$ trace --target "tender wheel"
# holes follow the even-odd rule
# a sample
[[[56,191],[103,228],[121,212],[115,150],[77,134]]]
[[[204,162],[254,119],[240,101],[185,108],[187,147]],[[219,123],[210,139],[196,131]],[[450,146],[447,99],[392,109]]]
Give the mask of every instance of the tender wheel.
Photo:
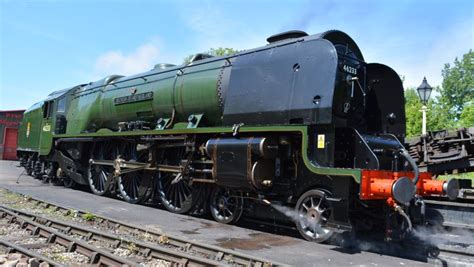
[[[231,190],[219,187],[214,190],[211,198],[210,207],[211,214],[216,221],[221,223],[228,224],[236,223],[240,218],[242,214],[243,208],[243,199],[241,195]]]
[[[48,162],[47,162],[43,164],[45,164],[45,168],[44,172],[41,176],[42,182],[46,184],[52,182],[52,164]]]
[[[326,241],[333,235],[333,231],[329,229],[325,226],[332,212],[332,208],[329,202],[326,198],[327,194],[319,190],[310,190],[302,195],[299,199],[296,206],[296,210],[298,214],[298,218],[296,225],[301,235],[307,240],[320,243]]]
[[[117,187],[120,194],[123,199],[128,202],[134,204],[145,201],[149,198],[150,194],[151,179],[150,175],[142,171],[136,171],[134,172],[128,173],[120,175],[117,179]],[[141,162],[146,160],[147,153],[140,153],[137,149],[136,144],[129,143],[122,147],[121,151],[121,155],[124,160],[131,161],[137,161]]]
[[[27,175],[31,176],[33,175],[33,171],[34,161],[32,157],[29,157],[29,159],[27,161],[25,169],[26,169]]]
[[[165,206],[166,209],[174,213],[182,214],[186,213],[190,211],[192,207],[192,188],[188,180],[179,173],[173,173],[159,172],[159,176],[158,180],[159,186],[159,195],[161,203]]]
[[[100,196],[108,194],[110,191],[112,181],[111,181],[114,169],[112,166],[101,165],[95,164],[89,164],[88,171],[88,180],[91,191],[95,194]],[[117,147],[112,144],[108,143],[95,143],[91,157],[91,158],[95,160],[114,160],[118,153]]]

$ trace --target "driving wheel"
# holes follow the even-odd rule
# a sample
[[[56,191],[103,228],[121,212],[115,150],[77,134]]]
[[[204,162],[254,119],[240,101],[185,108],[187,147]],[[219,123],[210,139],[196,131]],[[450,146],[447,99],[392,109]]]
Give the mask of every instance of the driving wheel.
[[[307,240],[320,243],[326,241],[333,235],[333,231],[325,226],[332,212],[332,208],[327,198],[327,194],[320,190],[310,190],[303,194],[299,199],[296,206],[297,218],[296,225],[301,235]]]

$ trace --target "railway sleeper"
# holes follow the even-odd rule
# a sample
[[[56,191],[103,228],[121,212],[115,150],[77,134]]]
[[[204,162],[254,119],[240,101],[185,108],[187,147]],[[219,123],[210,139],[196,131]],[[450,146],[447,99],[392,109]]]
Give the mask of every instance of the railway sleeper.
[[[102,264],[110,266],[121,266],[125,265],[129,266],[133,266],[137,265],[137,262],[122,258],[92,246],[82,241],[76,240],[74,238],[62,233],[58,232],[52,228],[40,224],[6,209],[0,206],[0,211],[2,212],[4,217],[14,218],[12,221],[20,225],[24,229],[28,230],[34,235],[35,235],[49,239],[48,240],[67,248],[68,253],[73,251],[86,256],[90,258],[95,251],[99,257],[96,262],[91,262],[91,264]],[[54,234],[54,238],[50,237]]]
[[[177,250],[156,246],[139,241],[135,241],[93,229],[75,225],[70,225],[53,219],[43,218],[26,212],[14,211],[8,214],[13,217],[11,214],[16,214],[16,220],[21,220],[26,224],[26,228],[31,231],[35,231],[35,229],[39,229],[37,234],[41,236],[48,237],[51,233],[39,226],[38,223],[26,218],[40,218],[40,221],[44,223],[48,222],[51,228],[63,232],[78,235],[87,240],[100,241],[108,243],[113,247],[120,247],[126,249],[133,247],[141,254],[148,254],[148,257],[169,261],[180,266],[185,266],[189,265],[196,266],[203,266],[218,265],[218,262],[205,258],[194,256],[181,250]],[[54,242],[67,247],[69,252],[75,251],[91,258],[92,249],[82,246],[81,241],[74,241],[64,238],[64,233],[54,238]],[[106,256],[105,260],[109,260]]]
[[[114,231],[121,230],[132,236],[148,235],[158,243],[177,247],[177,248],[186,246],[186,244],[191,244],[189,253],[190,252],[209,255],[209,258],[219,262],[219,265],[225,264],[228,259],[232,259],[232,264],[238,264],[248,266],[271,266],[272,264],[281,265],[277,263],[245,254],[215,246],[186,240],[179,237],[154,231],[153,229],[139,228],[132,225],[102,216],[97,216],[95,222],[108,229]],[[69,216],[80,217],[88,212],[78,210],[74,210],[68,207],[61,206],[30,197],[23,196],[26,201],[38,207],[41,207],[47,205],[65,216]],[[119,247],[121,242],[117,239],[114,244],[114,247]],[[0,208],[0,217],[3,213]]]

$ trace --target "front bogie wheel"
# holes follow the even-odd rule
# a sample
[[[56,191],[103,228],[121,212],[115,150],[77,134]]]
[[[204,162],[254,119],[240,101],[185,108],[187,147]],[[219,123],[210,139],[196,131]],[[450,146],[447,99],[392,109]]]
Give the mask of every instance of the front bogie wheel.
[[[243,198],[241,194],[232,190],[220,187],[217,187],[213,192],[211,198],[210,205],[210,209],[212,217],[218,222],[226,224],[232,224],[237,222],[240,218],[242,214],[243,210]]]
[[[62,182],[64,187],[66,188],[75,189],[77,187],[77,183],[71,178],[69,176],[66,176],[62,177]]]
[[[328,194],[321,190],[313,189],[315,190],[310,190],[305,193],[299,198],[295,208],[298,216],[296,222],[297,229],[304,238],[310,241],[320,243],[327,241],[333,234],[333,230],[329,229],[326,225],[331,215],[332,211],[331,203],[327,200]]]

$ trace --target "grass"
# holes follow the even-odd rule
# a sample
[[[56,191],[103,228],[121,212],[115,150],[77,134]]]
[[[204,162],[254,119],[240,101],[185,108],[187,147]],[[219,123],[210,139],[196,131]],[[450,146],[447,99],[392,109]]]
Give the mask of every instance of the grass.
[[[130,252],[135,253],[139,250],[138,249],[135,243],[131,242],[129,244],[128,242],[127,248]]]
[[[447,179],[455,177],[454,178],[466,179],[470,179],[474,181],[474,172],[466,172],[468,173],[451,174],[445,175],[440,175],[439,178],[440,179],[446,180]]]
[[[98,218],[97,217],[95,214],[88,212],[86,214],[85,212],[82,216],[83,219],[87,221],[94,221]]]

